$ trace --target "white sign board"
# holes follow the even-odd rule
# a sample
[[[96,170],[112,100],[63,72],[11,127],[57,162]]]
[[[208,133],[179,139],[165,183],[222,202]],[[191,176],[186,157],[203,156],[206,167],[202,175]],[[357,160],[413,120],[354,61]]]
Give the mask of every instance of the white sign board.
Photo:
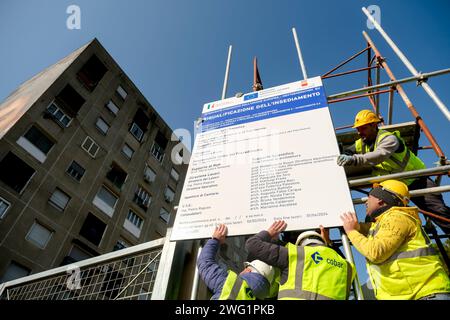
[[[269,227],[273,221],[281,219],[287,221],[287,230],[300,230],[316,228],[321,224],[327,227],[342,225],[339,215],[345,212],[354,210],[344,170],[335,163],[339,151],[325,94],[320,77],[309,79],[247,94],[240,98],[232,98],[205,104],[202,113],[203,121],[201,131],[196,138],[170,240],[210,238],[217,224],[224,223],[228,226],[228,236],[254,234]]]

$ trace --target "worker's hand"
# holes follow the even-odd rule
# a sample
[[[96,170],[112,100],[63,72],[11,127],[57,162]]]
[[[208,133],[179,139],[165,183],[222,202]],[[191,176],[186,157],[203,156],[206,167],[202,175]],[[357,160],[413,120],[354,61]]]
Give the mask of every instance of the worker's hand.
[[[281,220],[276,220],[267,230],[267,231],[272,239],[277,239],[280,233],[284,231],[286,229],[287,225],[287,224],[285,221]]]
[[[328,228],[324,228],[323,225],[318,226],[320,227],[320,233],[322,237],[325,241],[327,245],[330,245],[331,243],[331,241],[329,237],[329,230]]]
[[[340,166],[350,165],[354,164],[355,160],[353,156],[349,155],[342,154],[338,156],[337,160],[337,164]]]
[[[227,228],[225,224],[219,224],[221,225],[216,226],[215,230],[212,236],[212,238],[213,238],[218,240],[220,244],[223,244],[225,241],[227,233]]]
[[[340,217],[343,222],[343,227],[345,231],[347,234],[351,231],[354,230],[359,231],[360,229],[356,214],[353,212],[347,212],[340,216]]]

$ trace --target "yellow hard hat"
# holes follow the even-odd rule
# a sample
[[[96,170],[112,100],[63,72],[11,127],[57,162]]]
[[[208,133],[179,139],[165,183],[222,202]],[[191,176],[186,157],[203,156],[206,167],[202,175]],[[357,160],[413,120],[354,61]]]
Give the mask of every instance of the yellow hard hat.
[[[410,195],[408,188],[406,184],[400,181],[396,180],[387,180],[380,183],[379,184],[384,190],[389,192],[393,194],[401,200],[405,206],[408,204]]]
[[[360,127],[367,124],[372,123],[377,123],[381,121],[374,112],[373,112],[369,110],[360,110],[355,117],[355,121],[353,127],[354,128]]]

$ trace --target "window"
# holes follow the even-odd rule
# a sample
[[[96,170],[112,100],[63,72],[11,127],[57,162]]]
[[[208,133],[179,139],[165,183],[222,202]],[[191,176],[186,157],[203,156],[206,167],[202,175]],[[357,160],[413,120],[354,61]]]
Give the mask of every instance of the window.
[[[139,185],[135,193],[133,201],[139,205],[143,210],[147,210],[151,202],[152,197],[151,196],[145,189],[140,186]]]
[[[58,107],[64,109],[64,112],[68,114],[72,118],[76,116],[80,108],[84,104],[85,100],[71,85],[67,84],[55,98],[56,103]]]
[[[70,117],[59,107],[58,106],[54,100],[47,108],[46,111],[46,116],[49,117],[57,122],[60,126],[64,127],[68,127],[70,124],[72,120],[72,118]]]
[[[85,172],[85,169],[79,164],[75,161],[72,161],[72,162],[68,169],[67,168],[67,173],[75,179],[75,180],[80,181],[83,176]]]
[[[77,74],[77,77],[82,84],[90,91],[93,91],[106,72],[107,69],[97,56],[93,55],[83,66]]]
[[[161,132],[158,132],[155,138],[155,140],[151,148],[151,152],[154,157],[160,162],[162,162],[164,157],[164,151],[167,145],[168,141],[165,137]]]
[[[107,225],[99,219],[94,215],[91,213],[89,213],[84,222],[79,234],[95,245],[98,246],[100,243]]]
[[[75,244],[73,244],[67,256],[64,257],[62,263],[61,261],[61,266],[67,265],[93,257],[93,254],[90,253],[85,250],[80,246]],[[88,275],[82,271],[81,276],[83,279],[83,276]],[[81,243],[81,245],[86,246],[86,245]],[[78,240],[73,240],[79,242],[81,242]],[[92,272],[92,269],[89,271]],[[84,282],[84,279],[81,280]]]
[[[139,141],[141,141],[142,138],[144,133],[142,129],[135,123],[132,123],[132,125],[130,129],[130,131],[135,138]]]
[[[110,100],[105,106],[107,109],[115,115],[117,115],[117,114],[119,110],[120,109],[116,106],[112,100]]]
[[[126,159],[131,159],[134,153],[134,151],[129,145],[125,143],[125,144],[122,149],[122,153],[128,158]]]
[[[43,226],[37,222],[35,221],[33,224],[26,237],[26,241],[27,240],[31,242],[38,247],[42,249],[44,249],[49,241],[53,233],[53,232]]]
[[[139,107],[133,119],[132,125],[131,126],[130,131],[135,138],[139,141],[141,141],[144,134],[147,129],[150,119],[145,112],[145,111],[140,108]]]
[[[108,131],[110,126],[100,117],[98,117],[96,123],[96,127],[102,134],[106,135]]]
[[[70,257],[72,261],[72,263],[75,262],[80,261],[91,258],[92,256],[92,254],[90,254],[78,246],[77,245],[73,245],[67,257]]]
[[[167,187],[164,194],[165,201],[169,203],[173,202],[175,194],[175,192],[169,187]]]
[[[156,174],[147,164],[144,170],[144,181],[145,181],[149,183],[154,182],[156,178]]]
[[[127,230],[137,238],[139,238],[143,225],[144,220],[131,210],[129,210],[129,212],[123,226]]]
[[[116,251],[121,250],[125,248],[127,248],[131,246],[128,242],[121,238],[120,237],[113,249],[113,251]]]
[[[27,276],[32,272],[29,268],[25,267],[14,261],[11,261],[11,262],[6,271],[3,275],[0,281],[0,283],[10,281]]]
[[[4,157],[0,163],[0,180],[13,189],[19,193],[21,193],[35,172],[35,170],[27,164],[14,154],[8,151],[8,154]]]
[[[101,211],[105,213],[109,216],[112,217],[118,199],[119,198],[110,191],[104,187],[102,186],[99,191],[95,197],[93,201],[93,204],[97,206]]]
[[[156,159],[160,162],[162,162],[164,157],[164,150],[159,147],[160,146],[155,143],[154,143],[151,148],[151,153],[155,158]]]
[[[42,131],[35,126],[32,126],[24,135],[17,140],[17,144],[23,148],[40,162],[43,163],[46,159],[48,153],[54,144]]]
[[[90,155],[91,155],[94,159],[99,149],[99,147],[97,143],[91,138],[88,135],[81,146],[83,150],[84,150]]]
[[[0,197],[0,219],[2,219],[6,214],[10,206],[10,203],[4,199]]]
[[[127,177],[127,173],[118,166],[118,165],[114,163],[111,165],[111,169],[108,172],[106,176],[109,181],[110,181],[116,186],[120,189],[121,189]]]
[[[116,90],[116,91],[120,97],[121,97],[124,101],[127,95],[127,93],[123,88],[123,87],[119,85],[117,89]]]
[[[170,213],[166,210],[163,208],[161,208],[159,216],[162,220],[166,222],[166,224],[168,224],[170,219]]]
[[[179,173],[173,168],[172,167],[170,174],[171,177],[176,181],[180,180],[179,179]]]
[[[68,203],[71,198],[68,195],[58,188],[57,187],[49,199],[49,203],[51,204],[59,210],[62,211],[65,209]]]

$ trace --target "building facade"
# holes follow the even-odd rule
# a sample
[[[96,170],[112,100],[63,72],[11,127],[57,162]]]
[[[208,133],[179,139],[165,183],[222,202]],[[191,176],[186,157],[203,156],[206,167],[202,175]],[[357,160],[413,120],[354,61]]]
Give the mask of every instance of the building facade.
[[[177,140],[173,132],[98,41],[94,40],[24,83],[0,105],[0,283],[45,270],[163,237],[175,214],[174,207],[178,203],[188,165],[180,163],[182,156],[188,157],[188,151]]]

